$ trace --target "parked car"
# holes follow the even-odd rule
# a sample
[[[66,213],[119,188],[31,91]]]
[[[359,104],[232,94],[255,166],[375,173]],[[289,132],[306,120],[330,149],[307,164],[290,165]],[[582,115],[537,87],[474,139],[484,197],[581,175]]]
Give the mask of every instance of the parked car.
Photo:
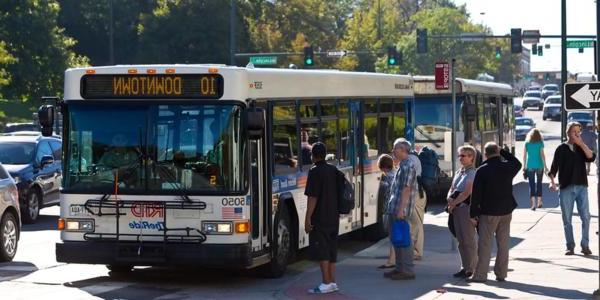
[[[6,133],[14,132],[19,131],[40,131],[40,126],[33,123],[7,123],[5,127],[3,132]]]
[[[62,177],[61,161],[62,159],[62,143],[60,139],[54,137],[32,136],[23,135],[21,136],[0,136],[0,161],[13,178],[18,189],[19,199],[22,219],[24,223],[34,223],[38,219],[41,208],[59,203],[59,190]]]
[[[516,127],[515,128],[516,135],[515,137],[517,141],[524,140],[527,134],[530,130],[534,128],[536,124],[535,123],[532,118],[526,117],[516,117],[515,120]]]
[[[521,106],[521,105],[516,104],[512,107],[514,107],[514,113],[515,117],[522,117],[523,115],[523,110]]]
[[[593,117],[591,112],[569,112],[567,116],[567,122],[577,122],[581,124],[584,128],[588,126],[593,123]]]
[[[20,234],[21,225],[18,195],[18,191],[15,183],[2,164],[0,164],[0,262],[4,262],[11,261],[14,257],[16,253]]]
[[[542,95],[540,91],[528,91],[524,94],[522,104],[523,111],[524,110],[530,107],[538,108],[538,110],[542,110],[543,106]]]
[[[562,111],[562,97],[559,95],[555,95],[547,98],[544,104],[543,110],[543,114],[542,118],[543,120],[550,119],[555,119],[560,120]]]

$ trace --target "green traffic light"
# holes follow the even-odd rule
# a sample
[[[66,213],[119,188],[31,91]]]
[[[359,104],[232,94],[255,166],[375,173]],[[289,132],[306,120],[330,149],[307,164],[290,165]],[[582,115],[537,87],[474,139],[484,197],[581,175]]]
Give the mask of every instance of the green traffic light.
[[[500,53],[496,53],[495,57],[497,58],[495,59],[501,59],[501,54]]]
[[[390,58],[388,61],[389,66],[390,65],[394,65],[396,64],[396,60],[394,58]]]
[[[305,61],[305,64],[308,65],[313,65],[313,60],[311,58],[307,58]]]

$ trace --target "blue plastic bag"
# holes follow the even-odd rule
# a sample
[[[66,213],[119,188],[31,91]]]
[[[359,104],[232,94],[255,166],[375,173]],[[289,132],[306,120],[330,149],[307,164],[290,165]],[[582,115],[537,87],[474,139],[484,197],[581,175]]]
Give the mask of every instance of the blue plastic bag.
[[[400,247],[402,248],[410,246],[411,242],[410,231],[410,227],[408,222],[402,219],[398,219],[393,222],[392,227],[392,233],[391,240],[392,244],[396,247]]]

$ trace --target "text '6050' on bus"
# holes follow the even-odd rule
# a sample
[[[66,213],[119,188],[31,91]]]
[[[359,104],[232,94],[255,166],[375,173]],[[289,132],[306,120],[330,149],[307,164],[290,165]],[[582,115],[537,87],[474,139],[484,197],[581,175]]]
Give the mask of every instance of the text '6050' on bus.
[[[307,206],[304,190],[308,170],[311,166],[310,151],[312,143],[322,141],[328,149],[326,160],[340,169],[355,186],[355,208],[349,214],[340,216],[340,234],[365,228],[374,238],[383,236],[382,211],[385,199],[378,199],[379,175],[375,167],[378,155],[391,152],[393,140],[400,136],[415,141],[415,124],[429,125],[419,121],[420,115],[415,109],[414,79],[410,76],[332,71],[241,68],[210,65],[146,65],[70,69],[66,71],[64,99],[59,104],[63,117],[64,173],[59,224],[62,239],[56,246],[57,260],[62,262],[104,264],[113,270],[128,270],[137,265],[197,266],[243,268],[261,267],[270,276],[280,276],[295,251],[309,245],[303,221]],[[40,124],[46,127],[53,125],[54,106],[43,106],[39,113]],[[445,141],[431,140],[437,145]]]

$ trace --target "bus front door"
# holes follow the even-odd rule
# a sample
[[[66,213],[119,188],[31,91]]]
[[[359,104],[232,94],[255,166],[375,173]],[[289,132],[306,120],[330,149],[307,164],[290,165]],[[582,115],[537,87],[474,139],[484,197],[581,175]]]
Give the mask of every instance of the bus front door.
[[[352,216],[351,226],[353,230],[362,226],[363,222],[362,214],[363,208],[362,204],[363,192],[363,165],[365,153],[365,136],[363,132],[362,109],[362,101],[350,101],[349,106],[350,116],[350,120],[349,122],[352,134],[351,142],[354,155],[351,157],[352,171],[352,183],[354,184],[355,196],[355,209],[351,212]]]
[[[251,195],[247,197],[251,211],[251,233],[253,257],[259,259],[267,254],[268,242],[268,214],[265,196],[265,169],[264,152],[265,148],[263,142],[263,138],[249,141],[250,159]]]

